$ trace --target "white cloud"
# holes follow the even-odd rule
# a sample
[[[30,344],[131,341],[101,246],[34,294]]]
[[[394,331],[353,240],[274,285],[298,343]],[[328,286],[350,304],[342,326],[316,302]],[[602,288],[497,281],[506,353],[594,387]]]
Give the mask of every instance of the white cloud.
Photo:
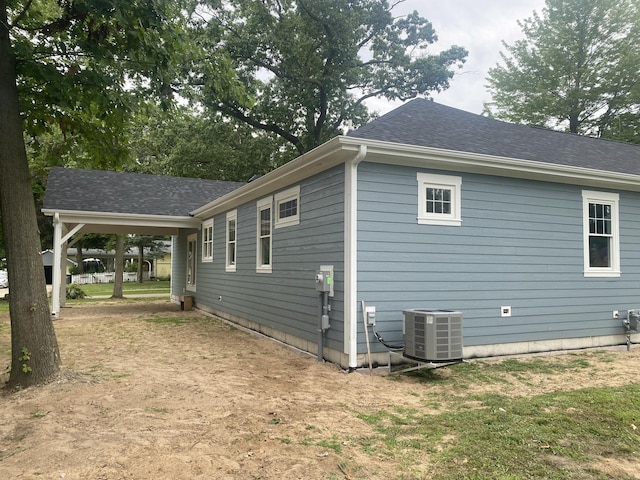
[[[419,14],[429,20],[433,25],[439,40],[432,47],[433,53],[457,45],[465,47],[470,53],[462,70],[458,71],[452,80],[449,89],[441,93],[434,93],[433,98],[437,102],[474,113],[482,113],[483,102],[491,100],[485,86],[489,68],[494,67],[500,60],[499,54],[503,50],[502,39],[509,44],[524,36],[516,21],[531,17],[534,11],[541,13],[545,4],[545,0],[406,0],[394,8],[394,14],[398,16],[417,10]],[[367,103],[368,107],[382,114],[398,106],[399,102],[390,103],[379,99],[373,99]]]

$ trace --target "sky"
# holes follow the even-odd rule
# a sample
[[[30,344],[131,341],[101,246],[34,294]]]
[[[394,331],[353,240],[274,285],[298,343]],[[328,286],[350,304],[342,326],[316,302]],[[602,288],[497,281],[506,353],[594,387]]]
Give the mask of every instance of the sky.
[[[453,45],[465,46],[469,53],[466,62],[461,70],[455,70],[456,74],[450,83],[450,88],[441,93],[432,93],[435,102],[478,114],[482,112],[484,102],[490,101],[491,97],[485,86],[488,70],[500,62],[500,52],[504,51],[502,40],[510,44],[524,37],[517,21],[531,17],[534,11],[541,13],[546,0],[406,0],[394,8],[393,12],[397,16],[417,10],[420,15],[431,22],[439,39],[430,49],[434,54]],[[384,100],[373,99],[366,104],[372,110],[382,114],[398,106],[402,102],[388,102]]]

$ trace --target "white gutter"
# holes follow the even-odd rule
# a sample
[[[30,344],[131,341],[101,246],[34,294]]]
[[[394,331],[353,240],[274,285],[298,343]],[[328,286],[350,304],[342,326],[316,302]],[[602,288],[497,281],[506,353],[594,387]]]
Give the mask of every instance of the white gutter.
[[[338,136],[250,183],[190,212],[193,216],[203,219],[225,212],[245,203],[278,190],[340,164],[348,162],[361,146],[367,146],[367,162],[474,173],[598,187],[640,191],[640,175],[622,173],[536,161],[404,144],[344,136]]]
[[[191,212],[193,216],[203,219],[210,218],[216,214],[225,212],[245,203],[291,185],[304,179],[343,163],[358,150],[360,142],[344,142],[349,138],[340,136],[333,139],[259,178]]]
[[[344,351],[348,356],[349,368],[357,368],[357,345],[358,341],[357,328],[358,323],[357,304],[357,235],[358,183],[357,168],[367,155],[367,145],[360,145],[357,155],[345,162],[344,237],[344,295],[345,299],[344,316]]]
[[[640,191],[640,174],[624,173],[538,161],[443,149],[353,138],[359,143],[367,145],[368,149],[367,161],[378,163],[464,172],[535,180],[607,188]]]
[[[64,210],[42,209],[43,214],[49,216],[56,216],[64,223],[82,223],[90,225],[127,225],[140,227],[143,226],[154,226],[172,228],[199,228],[201,221],[190,216],[175,216],[123,213],[100,212],[90,211],[74,211]]]

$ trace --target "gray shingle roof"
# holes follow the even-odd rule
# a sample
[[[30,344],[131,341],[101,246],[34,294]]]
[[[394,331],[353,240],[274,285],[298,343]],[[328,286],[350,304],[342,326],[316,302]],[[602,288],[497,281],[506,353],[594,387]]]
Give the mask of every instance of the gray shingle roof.
[[[244,185],[243,183],[133,173],[53,167],[49,173],[43,207],[44,209],[59,210],[138,214],[147,215],[188,216],[189,212]]]
[[[424,99],[414,99],[385,115],[347,134],[352,137],[497,156],[621,173],[640,174],[640,146],[504,122],[449,107]]]

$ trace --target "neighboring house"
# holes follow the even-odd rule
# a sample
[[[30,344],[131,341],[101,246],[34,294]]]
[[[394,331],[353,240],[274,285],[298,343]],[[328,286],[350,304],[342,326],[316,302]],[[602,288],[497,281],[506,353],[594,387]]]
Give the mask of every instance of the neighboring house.
[[[463,315],[464,358],[620,344],[626,341],[622,321],[628,310],[640,308],[640,147],[631,145],[501,122],[419,99],[412,101],[346,136],[338,137],[266,175],[226,193],[204,195],[175,228],[173,243],[172,297],[192,295],[197,307],[312,353],[322,346],[321,356],[350,369],[365,364],[368,349],[378,363],[388,361],[388,349],[365,330],[362,309],[375,307],[375,330],[391,344],[403,343],[403,311],[422,308],[460,311]],[[62,215],[58,202],[69,195],[69,186],[59,182],[65,176],[52,170],[56,182],[48,185],[44,213],[72,222],[73,211]],[[322,329],[322,294],[316,290],[316,271],[333,270],[327,330]],[[100,215],[107,223],[109,204]]]
[[[156,253],[150,255],[148,248],[145,248],[144,263],[144,271],[154,278],[169,278],[171,274],[171,241],[162,241]],[[105,267],[107,272],[111,272],[115,271],[115,250],[108,250],[93,248],[82,249],[84,261],[92,258],[99,259]],[[137,262],[138,256],[138,247],[132,246],[125,250],[123,257],[126,263]],[[77,258],[77,248],[67,248],[67,258]]]

